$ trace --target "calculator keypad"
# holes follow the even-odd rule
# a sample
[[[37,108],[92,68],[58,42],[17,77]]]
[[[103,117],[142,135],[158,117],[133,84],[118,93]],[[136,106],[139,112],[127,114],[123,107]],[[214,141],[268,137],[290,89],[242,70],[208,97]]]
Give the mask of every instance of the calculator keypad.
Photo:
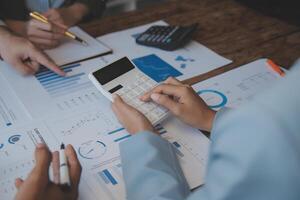
[[[192,33],[196,30],[197,26],[197,24],[192,24],[194,25],[186,26],[153,26],[147,30],[138,37],[136,38],[136,42],[139,44],[147,46],[156,47],[165,50],[174,50],[182,46],[191,39]]]
[[[145,75],[141,73],[137,73],[136,81],[132,84],[121,89],[116,92],[115,93],[121,96],[121,97],[124,101],[138,110],[144,114],[149,120],[152,124],[156,124],[168,114],[168,110],[152,102],[144,102],[138,99],[141,96],[157,85],[157,83]]]

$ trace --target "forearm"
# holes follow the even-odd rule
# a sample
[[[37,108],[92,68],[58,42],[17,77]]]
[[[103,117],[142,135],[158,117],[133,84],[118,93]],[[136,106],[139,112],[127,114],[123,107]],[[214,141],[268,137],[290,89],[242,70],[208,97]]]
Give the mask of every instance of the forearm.
[[[2,52],[7,44],[7,42],[11,36],[11,32],[4,26],[0,26],[0,57],[2,54]]]
[[[168,142],[160,137],[150,132],[144,132],[133,136],[128,140],[120,144],[124,178],[127,191],[128,199],[134,200],[145,199],[154,199],[161,200],[166,199],[181,200],[186,198],[190,193],[188,185],[182,172],[173,146]]]
[[[22,36],[26,36],[26,21],[14,20],[5,20],[5,22],[9,30],[18,35]]]

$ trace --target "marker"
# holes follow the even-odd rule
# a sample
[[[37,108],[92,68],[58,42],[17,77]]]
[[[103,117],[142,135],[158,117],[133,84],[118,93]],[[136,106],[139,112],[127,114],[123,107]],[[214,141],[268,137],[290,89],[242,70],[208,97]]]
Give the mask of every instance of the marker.
[[[286,76],[285,75],[285,72],[277,65],[271,60],[269,59],[268,58],[267,62],[271,68],[271,69],[277,73],[282,77]]]
[[[60,171],[60,185],[64,187],[64,186],[69,187],[71,186],[69,172],[67,160],[65,153],[65,145],[62,143],[60,147],[59,154]]]

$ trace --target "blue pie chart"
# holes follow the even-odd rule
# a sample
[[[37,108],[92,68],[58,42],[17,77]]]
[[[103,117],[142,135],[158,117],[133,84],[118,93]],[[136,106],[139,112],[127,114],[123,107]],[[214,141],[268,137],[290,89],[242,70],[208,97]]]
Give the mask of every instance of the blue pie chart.
[[[217,97],[218,101],[219,102],[212,104],[210,104],[209,107],[213,109],[221,108],[225,106],[227,104],[228,100],[226,96],[221,92],[220,92],[216,90],[208,89],[206,90],[201,90],[197,92],[199,96],[200,95],[208,95],[212,98],[216,99]]]

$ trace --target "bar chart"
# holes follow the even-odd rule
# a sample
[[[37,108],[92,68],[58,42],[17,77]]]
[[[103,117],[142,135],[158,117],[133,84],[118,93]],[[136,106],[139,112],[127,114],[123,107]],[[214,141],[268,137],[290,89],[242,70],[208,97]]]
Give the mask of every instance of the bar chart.
[[[49,70],[45,68],[42,68],[35,76],[40,83],[50,96],[55,97],[63,96],[63,95],[78,91],[78,90],[92,86],[92,85],[88,80],[86,77],[86,73],[80,70],[81,63],[77,63],[75,64],[74,64],[62,67],[62,69],[67,75],[64,77],[60,76]]]

